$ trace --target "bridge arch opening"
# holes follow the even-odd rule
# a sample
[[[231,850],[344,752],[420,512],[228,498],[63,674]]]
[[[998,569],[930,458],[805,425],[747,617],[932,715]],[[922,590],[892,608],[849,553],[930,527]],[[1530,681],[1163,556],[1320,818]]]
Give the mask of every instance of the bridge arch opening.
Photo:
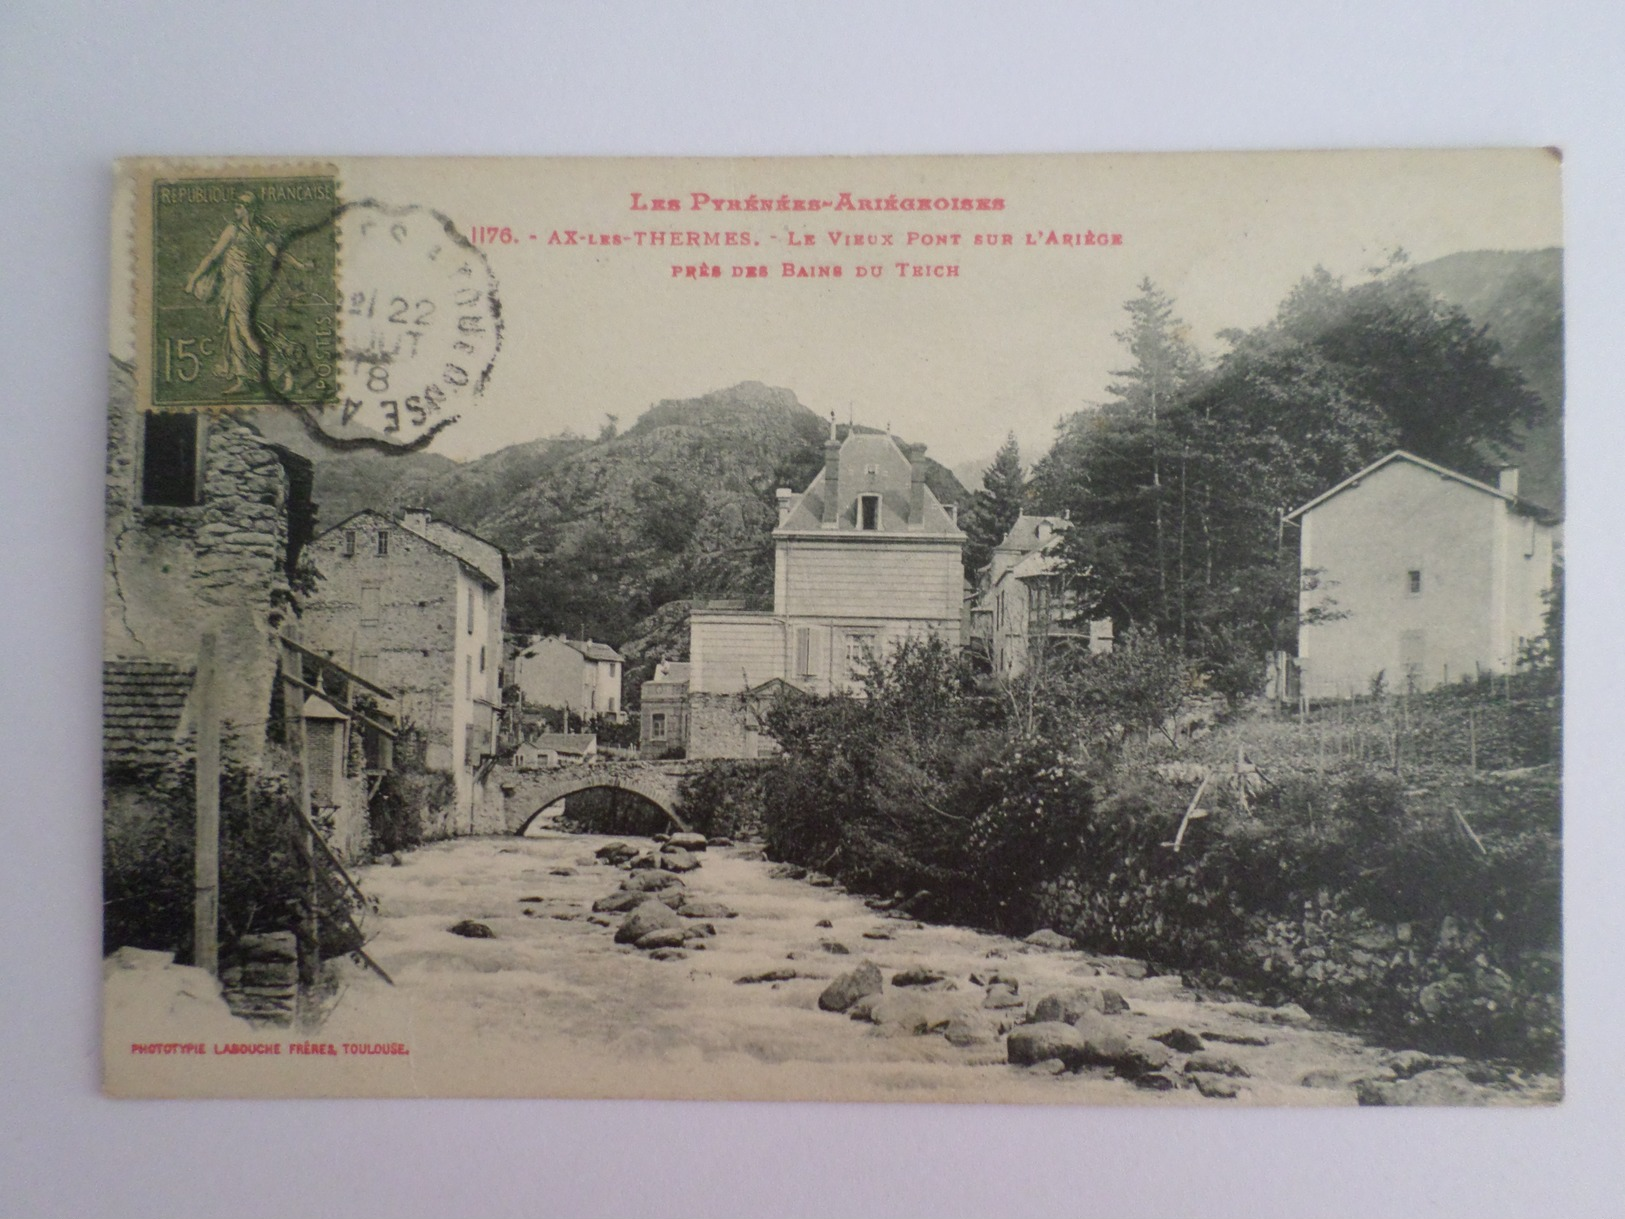
[[[545,828],[587,833],[646,837],[688,828],[673,810],[649,795],[612,782],[583,786],[559,796],[525,816],[515,832],[522,837]]]

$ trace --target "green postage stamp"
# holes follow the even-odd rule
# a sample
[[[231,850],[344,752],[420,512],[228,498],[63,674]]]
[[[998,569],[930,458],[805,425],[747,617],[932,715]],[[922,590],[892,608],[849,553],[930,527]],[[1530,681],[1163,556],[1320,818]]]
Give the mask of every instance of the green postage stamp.
[[[157,407],[281,404],[318,407],[332,400],[336,387],[338,286],[335,178],[329,177],[231,177],[154,180],[151,185],[152,274],[150,280],[151,401]]]

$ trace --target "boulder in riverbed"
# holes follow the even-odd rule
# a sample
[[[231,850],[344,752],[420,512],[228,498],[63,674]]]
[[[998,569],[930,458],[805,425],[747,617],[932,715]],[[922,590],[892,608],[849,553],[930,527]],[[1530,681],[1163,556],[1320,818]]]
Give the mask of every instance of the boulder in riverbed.
[[[1172,1050],[1182,1053],[1193,1053],[1206,1049],[1205,1044],[1197,1034],[1181,1027],[1174,1027],[1155,1034],[1152,1039],[1163,1044]]]
[[[683,889],[684,883],[678,876],[666,871],[649,870],[637,872],[627,877],[622,884],[622,889],[652,893],[671,888]]]
[[[830,983],[821,994],[818,1003],[822,1010],[834,1012],[845,1012],[859,999],[866,995],[879,993],[883,990],[884,982],[879,969],[873,962],[865,961],[855,969],[839,976]]]
[[[1194,1075],[1201,1073],[1237,1077],[1245,1077],[1250,1073],[1233,1059],[1210,1051],[1194,1053],[1187,1061],[1185,1068],[1186,1073]]]
[[[617,943],[635,943],[650,932],[667,928],[682,927],[681,919],[668,907],[657,900],[646,900],[631,911],[616,932],[615,939]]]
[[[787,967],[780,967],[756,974],[743,976],[735,980],[737,984],[754,984],[780,982],[795,979],[798,975],[795,969]]]
[[[1060,934],[1050,929],[1046,928],[1033,932],[1022,941],[1027,945],[1045,950],[1072,950],[1075,946],[1074,941],[1069,937]]]
[[[900,971],[891,978],[891,985],[899,987],[925,987],[946,981],[946,974],[924,967],[917,966]]]
[[[1034,1007],[1032,1019],[1036,1022],[1058,1021],[1071,1024],[1086,1013],[1109,1015],[1120,1014],[1129,1010],[1126,1002],[1116,990],[1099,987],[1080,986],[1067,988],[1044,995]]]
[[[690,852],[681,848],[672,849],[668,847],[662,851],[658,858],[657,866],[669,872],[684,873],[692,871],[700,867],[700,861]]]
[[[627,890],[622,890],[599,899],[592,906],[593,912],[606,913],[625,913],[652,899],[650,895],[642,892]]]
[[[681,948],[685,943],[685,928],[662,928],[650,932],[635,941],[635,947],[644,950],[651,950],[661,948]]]
[[[1052,1059],[1059,1059],[1067,1069],[1074,1069],[1085,1064],[1086,1045],[1084,1036],[1072,1025],[1060,1022],[1042,1022],[1018,1027],[1011,1031],[1007,1040],[1007,1059],[1011,1064],[1031,1066]]]
[[[723,919],[737,917],[737,912],[718,902],[691,899],[686,901],[677,908],[680,915],[688,918],[711,919]]]

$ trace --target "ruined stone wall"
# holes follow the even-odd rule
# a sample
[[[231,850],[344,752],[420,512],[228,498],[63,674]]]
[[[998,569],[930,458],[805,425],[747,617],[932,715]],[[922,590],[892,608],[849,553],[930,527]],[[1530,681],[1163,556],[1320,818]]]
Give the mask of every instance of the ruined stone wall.
[[[130,372],[121,365],[114,364],[108,421],[105,525],[104,654],[110,658],[167,660],[193,669],[203,633],[218,634],[219,701],[228,754],[254,766],[262,758],[276,664],[276,632],[292,612],[293,597],[284,569],[288,546],[288,477],[276,452],[264,444],[252,428],[224,413],[208,417],[202,431],[201,503],[186,508],[141,504],[143,414],[135,408]],[[189,701],[182,732],[193,716]]]

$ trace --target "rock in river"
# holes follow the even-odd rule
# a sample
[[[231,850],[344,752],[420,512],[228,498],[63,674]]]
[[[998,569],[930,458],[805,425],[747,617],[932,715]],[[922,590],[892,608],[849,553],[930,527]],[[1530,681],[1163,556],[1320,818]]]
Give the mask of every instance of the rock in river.
[[[661,948],[676,948],[683,947],[686,936],[686,930],[682,928],[662,928],[650,932],[635,941],[635,947],[644,950],[651,950]]]
[[[819,997],[819,1006],[823,1011],[844,1012],[861,997],[881,992],[884,984],[879,968],[872,962],[866,961],[857,968],[834,979]]]
[[[627,890],[652,893],[671,888],[684,888],[684,882],[677,876],[667,871],[646,870],[629,875],[622,884],[622,888]]]
[[[1028,945],[1047,950],[1069,950],[1075,947],[1073,939],[1046,928],[1034,932],[1025,938],[1023,942]]]
[[[1070,1024],[1052,1021],[1020,1026],[1010,1032],[1007,1042],[1007,1058],[1010,1063],[1018,1065],[1033,1065],[1051,1059],[1058,1059],[1070,1070],[1085,1064],[1086,1058],[1085,1037]]]
[[[718,902],[691,899],[683,903],[677,908],[680,915],[689,918],[712,919],[721,919],[737,917],[737,913],[728,907]]]
[[[682,927],[682,921],[669,907],[658,901],[648,899],[629,913],[616,933],[615,938],[616,943],[635,943],[650,932],[667,928]]]

